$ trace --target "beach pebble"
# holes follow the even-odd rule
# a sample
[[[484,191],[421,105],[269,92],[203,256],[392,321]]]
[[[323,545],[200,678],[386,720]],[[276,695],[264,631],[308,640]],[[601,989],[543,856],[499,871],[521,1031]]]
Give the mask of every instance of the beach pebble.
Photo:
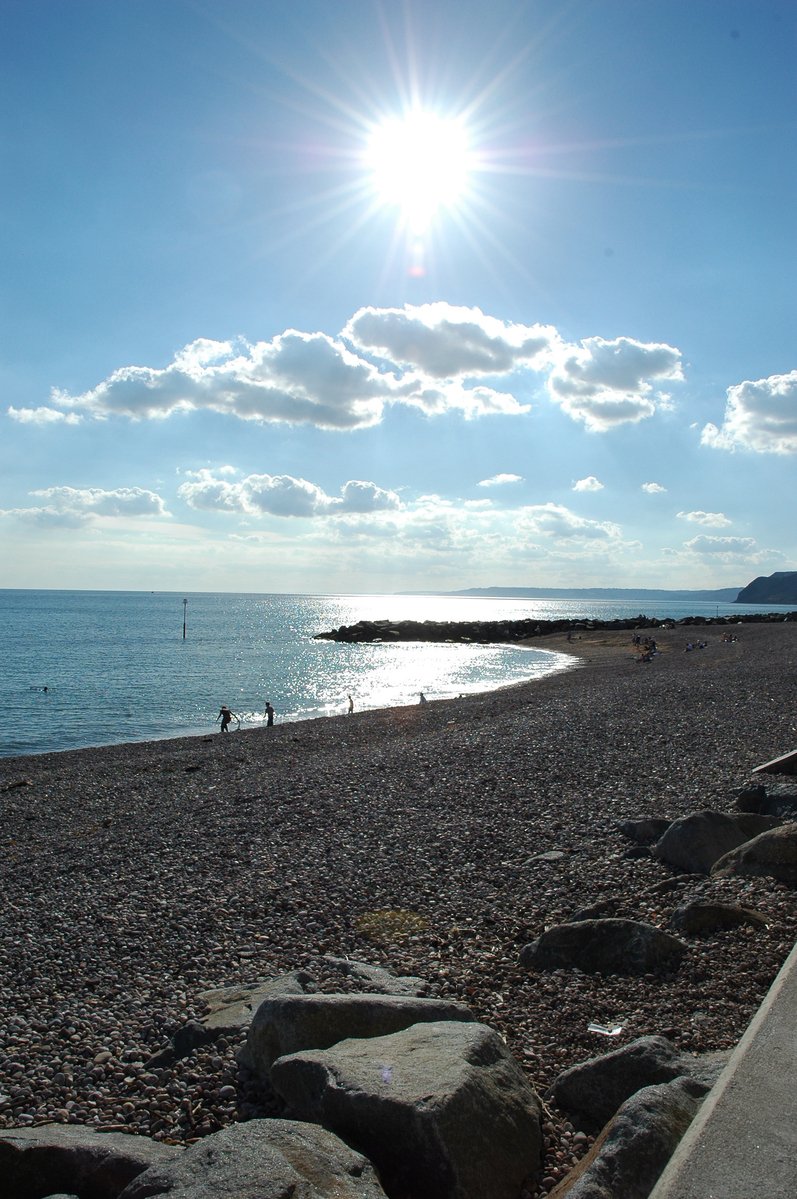
[[[329,719],[220,739],[191,738],[0,761],[6,784],[27,783],[0,793],[5,927],[0,940],[0,1037],[7,1056],[0,1072],[0,1127],[89,1122],[185,1145],[239,1119],[278,1113],[235,1059],[246,1033],[233,1031],[163,1068],[144,1066],[185,1025],[208,1014],[202,993],[306,968],[319,991],[350,986],[324,963],[324,954],[367,961],[428,980],[431,994],[462,1001],[502,1035],[540,1094],[563,1069],[642,1035],[666,1035],[683,1051],[730,1048],[739,1039],[797,937],[795,893],[769,878],[680,876],[650,857],[627,858],[618,822],[645,817],[673,820],[707,807],[730,812],[753,767],[792,743],[797,698],[796,625],[748,625],[735,655],[683,655],[681,629],[656,635],[663,653],[643,672],[625,655],[629,636],[591,666],[499,692],[428,705],[419,728],[414,709],[359,713],[356,720]],[[519,970],[518,946],[590,909],[665,926],[676,907],[695,902],[737,904],[764,913],[768,927],[740,927],[693,939],[678,971],[632,978],[559,970],[544,976]],[[525,1186],[532,1199],[548,1194],[593,1142],[550,1108],[544,1172]],[[589,1024],[622,1028],[612,1040],[589,1031]]]

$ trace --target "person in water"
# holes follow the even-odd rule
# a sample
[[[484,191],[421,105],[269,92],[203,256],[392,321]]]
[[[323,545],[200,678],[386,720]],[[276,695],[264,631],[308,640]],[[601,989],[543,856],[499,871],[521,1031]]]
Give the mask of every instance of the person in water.
[[[224,733],[228,732],[228,727],[234,715],[226,705],[222,705],[217,720],[221,722],[220,732]]]
[[[274,725],[275,710],[268,700],[265,707],[265,715],[267,727],[270,727]]]

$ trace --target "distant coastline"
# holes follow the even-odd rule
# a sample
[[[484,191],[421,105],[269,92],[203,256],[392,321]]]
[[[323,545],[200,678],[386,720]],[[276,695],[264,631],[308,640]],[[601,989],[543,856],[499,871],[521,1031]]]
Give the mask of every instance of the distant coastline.
[[[507,587],[495,586],[482,588],[472,588],[440,592],[402,592],[397,594],[410,595],[432,594],[436,595],[481,598],[521,598],[536,599],[559,598],[622,601],[631,597],[658,601],[724,603],[736,602],[742,586],[709,590],[679,590],[635,588],[555,588]]]

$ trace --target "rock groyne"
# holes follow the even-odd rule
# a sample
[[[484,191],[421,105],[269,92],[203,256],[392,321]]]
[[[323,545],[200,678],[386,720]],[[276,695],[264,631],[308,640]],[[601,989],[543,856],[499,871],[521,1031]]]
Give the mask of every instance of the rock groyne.
[[[604,620],[586,618],[549,620],[531,618],[518,620],[476,621],[361,620],[355,624],[316,634],[314,639],[350,643],[366,643],[414,641],[489,644],[519,642],[548,635],[583,631],[614,631],[652,629],[675,629],[679,627],[708,626],[797,621],[797,610],[787,613],[772,613],[710,617],[690,616],[676,620],[651,617],[641,614],[631,618]]]

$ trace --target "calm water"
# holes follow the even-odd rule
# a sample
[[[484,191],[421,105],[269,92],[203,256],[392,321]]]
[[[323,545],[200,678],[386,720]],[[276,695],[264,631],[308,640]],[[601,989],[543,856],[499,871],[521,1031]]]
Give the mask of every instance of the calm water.
[[[0,590],[0,685],[6,700],[6,718],[0,739],[0,756],[37,753],[96,745],[212,732],[220,704],[231,706],[245,728],[262,724],[265,701],[271,699],[279,721],[342,714],[351,693],[358,710],[415,703],[421,690],[430,700],[497,688],[573,665],[564,655],[505,647],[402,644],[352,646],[313,640],[314,634],[362,619],[554,619],[560,617],[613,619],[638,615],[671,616],[762,611],[737,605],[624,603],[409,596],[312,596]],[[184,597],[188,636],[183,639]]]

